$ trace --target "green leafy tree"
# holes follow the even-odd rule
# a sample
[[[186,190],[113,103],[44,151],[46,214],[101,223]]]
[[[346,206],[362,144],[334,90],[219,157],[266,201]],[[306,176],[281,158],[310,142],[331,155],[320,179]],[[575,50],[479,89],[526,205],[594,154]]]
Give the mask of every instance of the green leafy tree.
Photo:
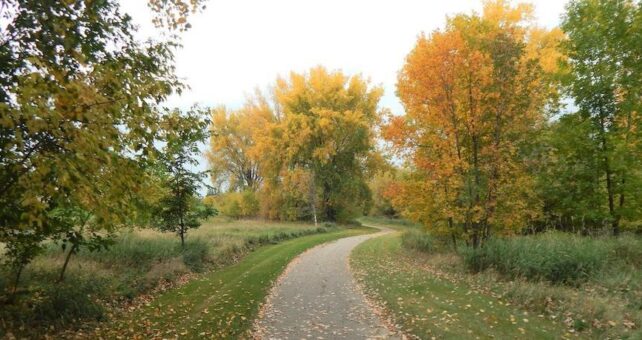
[[[156,227],[163,231],[169,231],[177,233],[181,240],[181,246],[185,247],[185,237],[188,230],[199,227],[202,219],[215,215],[216,211],[211,206],[203,204],[197,195],[199,188],[208,172],[199,172],[192,169],[198,165],[199,144],[204,142],[207,137],[206,129],[209,123],[207,120],[202,119],[202,113],[198,111],[193,111],[185,114],[175,112],[166,116],[162,124],[165,132],[165,146],[160,156],[159,163],[163,186],[166,190],[165,195],[159,200],[153,222]]]
[[[80,211],[90,212],[93,230],[110,230],[136,220],[137,208],[151,186],[146,169],[156,151],[155,141],[158,135],[161,112],[158,107],[170,94],[179,92],[184,88],[174,74],[173,51],[177,44],[175,36],[167,40],[142,43],[134,38],[135,29],[129,16],[120,12],[117,0],[89,1],[4,0],[0,4],[0,16],[2,23],[0,30],[0,240],[8,249],[7,262],[19,278],[22,269],[38,252],[40,242],[46,239],[77,239],[69,229],[79,225],[62,221],[56,211],[62,207],[72,206]],[[183,0],[153,0],[150,5],[161,4],[158,16],[173,16],[178,25],[164,25],[171,30],[185,28],[185,15],[203,1],[191,1],[184,12]]]
[[[587,233],[590,229],[603,227],[603,222],[610,216],[605,199],[605,189],[602,183],[602,175],[599,168],[601,162],[599,146],[590,138],[593,128],[591,121],[585,119],[579,114],[575,113],[562,116],[559,120],[552,122],[548,128],[543,130],[541,137],[542,157],[541,168],[537,169],[537,183],[539,194],[544,199],[544,214],[546,227],[552,226],[558,229],[569,231],[580,231]]]
[[[595,165],[605,190],[604,202],[608,205],[609,220],[613,235],[619,234],[622,221],[633,221],[642,217],[642,148],[640,127],[642,107],[642,36],[642,3],[634,0],[575,0],[568,5],[563,19],[562,28],[568,36],[565,47],[568,58],[569,72],[566,80],[569,93],[574,99],[582,119],[591,123],[583,139],[595,145],[591,148],[597,151],[599,162]]]

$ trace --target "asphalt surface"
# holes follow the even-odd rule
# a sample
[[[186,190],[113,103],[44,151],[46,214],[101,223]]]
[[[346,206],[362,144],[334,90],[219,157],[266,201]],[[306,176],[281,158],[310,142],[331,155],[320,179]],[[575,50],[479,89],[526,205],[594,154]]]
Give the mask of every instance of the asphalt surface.
[[[379,233],[345,238],[313,248],[300,256],[291,263],[270,296],[256,327],[255,337],[265,339],[397,339],[402,338],[390,331],[368,305],[364,297],[355,284],[348,264],[349,256],[353,248],[367,239],[385,234],[390,231],[383,230]]]

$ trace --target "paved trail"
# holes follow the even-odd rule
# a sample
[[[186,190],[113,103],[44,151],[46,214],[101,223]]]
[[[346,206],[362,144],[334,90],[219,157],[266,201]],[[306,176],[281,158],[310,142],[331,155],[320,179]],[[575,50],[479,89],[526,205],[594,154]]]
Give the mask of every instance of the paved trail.
[[[350,237],[319,246],[303,254],[291,264],[270,298],[264,314],[258,322],[257,335],[265,339],[385,339],[401,337],[390,332],[368,306],[363,296],[356,287],[349,269],[348,260],[351,250],[362,242],[372,237],[380,236],[390,231],[383,231],[376,234]]]

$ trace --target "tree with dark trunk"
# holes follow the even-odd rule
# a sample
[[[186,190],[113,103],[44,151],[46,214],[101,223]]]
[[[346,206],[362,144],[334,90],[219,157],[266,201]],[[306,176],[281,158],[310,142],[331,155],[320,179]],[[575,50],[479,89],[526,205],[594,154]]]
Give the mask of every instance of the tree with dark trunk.
[[[164,137],[165,147],[156,168],[165,192],[158,202],[154,210],[153,222],[154,226],[163,231],[169,231],[177,233],[181,240],[181,246],[185,248],[185,238],[189,229],[200,227],[201,220],[216,214],[214,208],[201,202],[197,195],[199,187],[207,173],[192,170],[198,163],[197,156],[199,152],[199,144],[204,142],[207,136],[206,128],[210,122],[201,118],[202,113],[197,110],[183,114],[174,112],[166,116],[162,124],[166,132]]]

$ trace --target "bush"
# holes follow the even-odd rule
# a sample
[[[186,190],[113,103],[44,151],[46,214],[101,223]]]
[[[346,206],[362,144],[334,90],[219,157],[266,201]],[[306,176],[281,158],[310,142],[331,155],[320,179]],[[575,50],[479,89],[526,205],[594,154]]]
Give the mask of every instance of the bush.
[[[337,224],[333,222],[324,222],[323,225],[324,228],[329,229],[333,229],[337,228]]]
[[[425,232],[418,230],[406,230],[402,235],[402,245],[407,248],[424,252],[428,253],[434,251],[434,241],[433,237],[429,234]]]
[[[511,278],[521,277],[531,280],[546,280],[554,283],[577,284],[591,278],[603,268],[608,260],[609,248],[608,243],[603,241],[561,233],[548,233],[540,235],[517,237],[506,239],[498,238],[490,240],[479,249],[464,249],[463,254],[466,267],[473,271],[481,271],[492,268],[502,274]]]
[[[249,218],[258,216],[260,208],[260,203],[255,192],[247,190],[242,192],[231,192],[215,196],[211,196],[208,200],[222,215],[236,219],[243,218]]]
[[[240,207],[242,216],[247,217],[255,217],[258,215],[260,208],[260,203],[257,198],[254,192],[248,190],[243,192],[240,203]]]

